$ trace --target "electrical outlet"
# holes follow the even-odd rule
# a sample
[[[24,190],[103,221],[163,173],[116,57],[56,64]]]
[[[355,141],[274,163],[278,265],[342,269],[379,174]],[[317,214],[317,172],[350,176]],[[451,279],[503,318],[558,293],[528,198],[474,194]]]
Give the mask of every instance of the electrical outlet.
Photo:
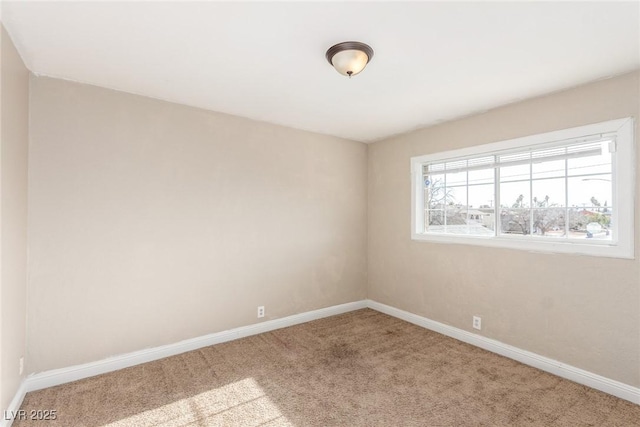
[[[257,317],[259,318],[263,318],[265,315],[265,307],[263,306],[259,306],[257,309]]]
[[[22,375],[24,371],[24,357],[20,357],[19,362],[19,375]]]
[[[478,316],[473,316],[473,328],[480,330],[481,330],[481,318]]]

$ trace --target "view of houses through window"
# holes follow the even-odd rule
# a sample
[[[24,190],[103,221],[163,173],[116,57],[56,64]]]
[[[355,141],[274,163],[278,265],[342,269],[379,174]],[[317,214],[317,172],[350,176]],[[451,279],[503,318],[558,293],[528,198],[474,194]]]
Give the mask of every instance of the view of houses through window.
[[[615,139],[599,137],[595,140],[582,140],[541,148],[532,147],[514,152],[505,152],[464,159],[454,159],[423,165],[424,210],[425,232],[485,236],[507,236],[511,235],[547,238],[613,240],[612,214],[616,208],[613,201],[612,152],[615,148]]]

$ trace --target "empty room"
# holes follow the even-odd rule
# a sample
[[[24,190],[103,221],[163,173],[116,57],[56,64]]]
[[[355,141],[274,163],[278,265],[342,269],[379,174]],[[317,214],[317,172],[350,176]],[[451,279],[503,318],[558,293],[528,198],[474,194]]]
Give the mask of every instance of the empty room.
[[[638,126],[640,115],[640,1],[625,2],[175,1],[52,1],[0,1],[0,427],[51,426],[134,427],[225,426],[640,426],[640,222]]]

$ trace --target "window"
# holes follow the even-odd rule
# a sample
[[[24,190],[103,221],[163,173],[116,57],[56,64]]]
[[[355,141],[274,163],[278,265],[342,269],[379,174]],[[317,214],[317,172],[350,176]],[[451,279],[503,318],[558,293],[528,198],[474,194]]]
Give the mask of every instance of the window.
[[[558,252],[629,258],[633,258],[634,224],[634,164],[633,119],[627,118],[463,149],[412,158],[412,239],[417,240],[484,245],[549,252]]]

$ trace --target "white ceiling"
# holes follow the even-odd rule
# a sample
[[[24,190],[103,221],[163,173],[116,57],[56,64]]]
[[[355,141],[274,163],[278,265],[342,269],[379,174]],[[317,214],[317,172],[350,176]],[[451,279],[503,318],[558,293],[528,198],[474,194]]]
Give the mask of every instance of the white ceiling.
[[[519,100],[640,68],[640,2],[610,2],[588,3],[565,2],[463,3],[338,2],[256,3],[234,2],[4,2],[1,17],[30,70],[38,74],[64,78],[283,125],[363,141],[371,141]],[[324,53],[332,44],[348,40],[359,40],[372,45],[376,55],[364,72],[350,80],[338,74],[326,61]]]

